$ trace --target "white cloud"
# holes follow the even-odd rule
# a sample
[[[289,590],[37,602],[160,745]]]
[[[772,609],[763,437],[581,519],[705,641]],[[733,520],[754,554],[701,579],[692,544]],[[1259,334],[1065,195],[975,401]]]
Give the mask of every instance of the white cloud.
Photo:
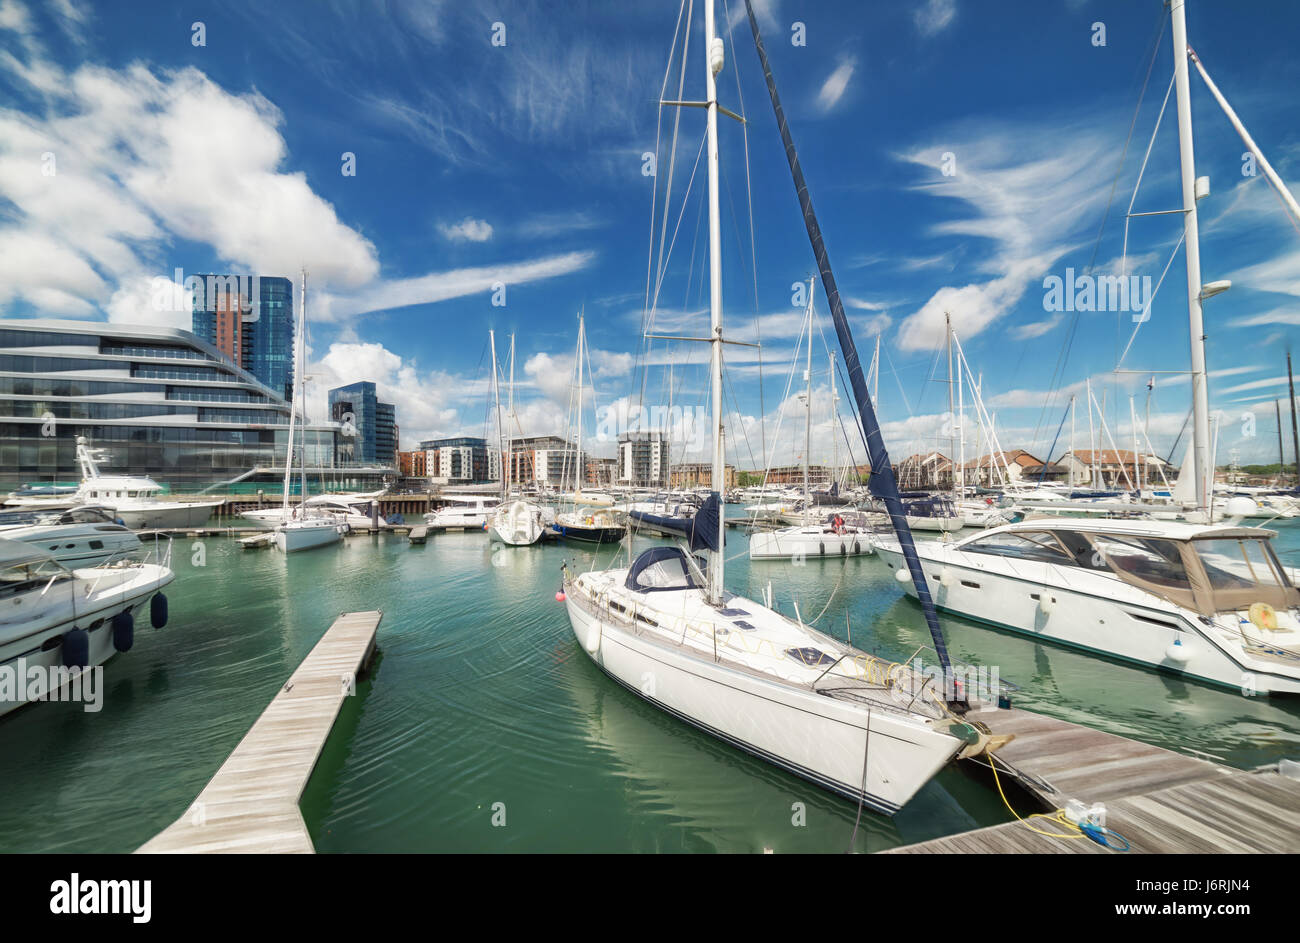
[[[1293,250],[1236,271],[1230,276],[1233,283],[1245,288],[1300,296],[1300,250]]]
[[[844,94],[856,68],[856,58],[849,58],[839,64],[832,72],[823,83],[817,95],[816,104],[817,109],[823,114],[828,113],[840,100]]]
[[[506,285],[506,300],[508,305],[510,287],[538,280],[569,274],[588,266],[596,255],[590,251],[581,251],[529,261],[468,268],[376,283],[362,290],[346,295],[326,295],[321,298],[314,320],[335,320],[346,316],[446,300],[482,292],[485,304],[498,283]]]
[[[169,278],[143,276],[122,281],[105,306],[109,321],[115,323],[156,325],[190,330],[192,326],[192,312],[193,292]]]
[[[1032,322],[1012,328],[1010,332],[1012,337],[1019,340],[1033,339],[1048,334],[1062,322],[1064,315],[1059,313],[1042,321]]]
[[[923,35],[932,36],[946,29],[952,22],[956,14],[956,0],[926,0],[923,6],[914,12],[914,18],[917,28]]]
[[[1288,308],[1280,308],[1259,314],[1237,318],[1230,321],[1227,326],[1233,328],[1261,326],[1267,324],[1300,325],[1300,310]]]
[[[492,226],[484,220],[467,217],[458,223],[450,224],[440,224],[438,228],[445,239],[454,242],[473,242],[480,243],[488,241],[492,236],[494,231]]]

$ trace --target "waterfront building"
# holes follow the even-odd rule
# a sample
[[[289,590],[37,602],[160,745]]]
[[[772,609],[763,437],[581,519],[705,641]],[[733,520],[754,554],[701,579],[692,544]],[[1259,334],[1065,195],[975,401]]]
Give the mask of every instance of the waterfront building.
[[[81,476],[75,453],[75,438],[84,435],[101,456],[101,472],[152,477],[176,491],[195,491],[218,485],[221,491],[280,491],[291,405],[275,389],[269,389],[213,345],[186,331],[170,328],[69,320],[0,319],[0,488],[11,490],[24,483],[78,482]],[[331,486],[375,487],[392,467],[347,465],[337,456],[338,425],[319,421],[308,425],[302,449],[315,488],[326,477]]]
[[[572,486],[578,464],[577,450],[573,442],[553,435],[518,437],[511,440],[507,471],[510,485],[525,485],[534,484],[555,489]]]
[[[356,461],[395,464],[397,449],[397,432],[394,405],[378,401],[375,384],[370,381],[360,381],[341,387],[331,389],[328,394],[330,419],[342,426],[343,434],[341,441],[344,457]]]
[[[766,480],[769,485],[774,485],[802,487],[804,480],[804,469],[803,464],[774,467],[768,471]],[[825,488],[830,486],[831,476],[829,468],[823,465],[810,465],[808,469],[808,481],[811,488]]]
[[[712,463],[698,462],[696,463],[679,463],[672,466],[670,476],[670,487],[676,489],[712,488]],[[733,465],[725,465],[722,491],[728,491],[737,487],[737,471]]]
[[[667,484],[669,463],[669,444],[665,433],[657,431],[622,432],[618,438],[618,483],[638,487],[662,487]]]
[[[294,286],[290,279],[282,277],[204,274],[190,277],[185,283],[193,289],[192,318],[193,333],[213,345],[237,365],[287,400],[292,400],[294,341]]]
[[[431,481],[443,484],[474,484],[500,480],[500,454],[498,450],[489,448],[484,437],[461,437],[427,440],[420,443],[420,448],[426,452],[426,468]]]
[[[584,484],[588,486],[604,488],[610,487],[616,483],[619,465],[619,459],[612,458],[586,457],[585,465]]]
[[[428,476],[427,467],[427,452],[421,449],[407,451],[397,451],[398,474],[403,478],[423,478]]]

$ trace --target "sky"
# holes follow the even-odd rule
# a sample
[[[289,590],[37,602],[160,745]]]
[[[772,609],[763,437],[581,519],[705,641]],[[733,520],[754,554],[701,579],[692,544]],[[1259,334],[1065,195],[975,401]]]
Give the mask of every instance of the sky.
[[[703,336],[709,330],[703,110],[657,103],[704,98],[703,1],[463,3],[395,0],[93,4],[78,0],[0,0],[0,315],[191,325],[184,291],[159,294],[160,280],[213,271],[308,277],[308,409],[321,417],[329,387],[369,379],[396,405],[403,448],[442,434],[494,435],[488,330],[495,330],[503,384],[514,334],[514,434],[562,434],[573,428],[578,313],[585,317],[584,435],[595,454],[613,454],[614,434],[643,417],[672,422],[674,459],[704,457],[708,345],[643,335]],[[917,2],[756,2],[760,26],[863,362],[881,341],[878,407],[891,457],[951,448],[960,426],[971,458],[995,429],[999,445],[1054,458],[1072,441],[1131,448],[1136,434],[1177,463],[1190,402],[1186,272],[1178,215],[1148,215],[1181,206],[1177,130],[1171,86],[1173,58],[1169,19],[1161,0],[921,0]],[[720,117],[722,288],[727,336],[760,345],[726,347],[727,458],[743,469],[800,461],[804,455],[803,289],[814,265],[741,1],[718,0],[716,19],[727,46],[718,99],[746,123]],[[1199,207],[1203,280],[1233,283],[1205,306],[1211,409],[1218,413],[1218,463],[1277,461],[1276,401],[1281,398],[1287,460],[1292,460],[1285,357],[1300,324],[1300,224],[1292,219],[1193,69],[1191,90],[1197,173],[1211,180]],[[1188,40],[1293,194],[1300,174],[1298,4],[1190,0]],[[814,292],[811,462],[864,458],[860,436],[832,424],[829,385],[834,338],[820,284]],[[1058,310],[1071,276],[1138,276],[1137,310]],[[950,413],[945,314],[950,317],[983,406],[965,383],[961,423]],[[848,416],[841,364],[839,409]]]

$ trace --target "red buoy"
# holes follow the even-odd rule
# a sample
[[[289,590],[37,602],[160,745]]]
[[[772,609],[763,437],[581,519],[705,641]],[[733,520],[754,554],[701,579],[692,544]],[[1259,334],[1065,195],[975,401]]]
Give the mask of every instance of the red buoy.
[[[559,590],[555,595],[556,602],[563,602],[566,600],[566,596],[563,590]]]

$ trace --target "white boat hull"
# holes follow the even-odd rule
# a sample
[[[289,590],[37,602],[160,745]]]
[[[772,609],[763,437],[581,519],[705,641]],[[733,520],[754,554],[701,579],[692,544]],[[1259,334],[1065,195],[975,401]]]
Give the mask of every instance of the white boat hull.
[[[286,553],[302,551],[339,542],[342,536],[342,526],[331,522],[310,522],[306,525],[282,525],[275,530],[275,541],[277,549]]]
[[[1300,662],[1287,670],[1249,657],[1224,642],[1229,633],[1121,581],[1087,571],[1024,559],[1009,561],[1015,575],[998,571],[1008,562],[991,555],[966,552],[933,541],[916,543],[934,602],[941,609],[1032,637],[1224,686],[1252,693],[1300,693]],[[876,551],[895,573],[907,568],[896,541],[880,541]],[[899,580],[909,596],[917,596],[911,578]]]
[[[175,530],[203,527],[217,508],[225,502],[177,503],[159,502],[141,506],[113,506],[114,511],[126,526],[134,530],[144,529]]]
[[[757,533],[750,536],[749,551],[751,559],[779,559],[841,557],[865,555],[873,552],[872,536],[865,533],[836,534],[819,527],[804,527]]]
[[[887,815],[897,811],[962,748],[960,740],[882,707],[870,712],[862,705],[829,697],[704,660],[644,635],[635,635],[593,614],[570,593],[565,599],[576,640],[600,668],[630,691],[701,730],[830,790]]]

